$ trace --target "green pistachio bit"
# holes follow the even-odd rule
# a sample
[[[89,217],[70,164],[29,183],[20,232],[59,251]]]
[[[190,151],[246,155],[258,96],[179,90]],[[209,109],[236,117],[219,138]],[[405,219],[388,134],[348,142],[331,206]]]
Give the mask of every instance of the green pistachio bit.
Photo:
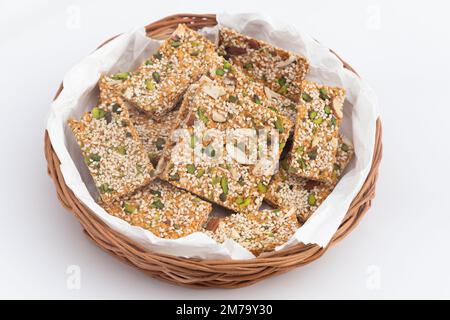
[[[302,158],[300,158],[296,160],[298,164],[299,164],[302,169],[305,169],[306,167],[306,163],[304,159]]]
[[[317,152],[315,151],[310,151],[309,153],[308,151],[308,156],[310,160],[315,160],[317,157]]]
[[[292,104],[285,105],[284,107],[293,111],[296,111],[297,110],[297,106],[295,104],[291,103]]]
[[[170,181],[179,181],[180,179],[180,177],[178,173],[177,173],[170,175],[169,178]]]
[[[317,114],[317,112],[315,111],[310,111],[309,114],[309,119],[314,120],[316,118]]]
[[[282,94],[286,94],[288,91],[288,86],[286,85],[281,86],[278,90],[278,93]]]
[[[194,165],[192,164],[188,164],[186,167],[186,169],[187,173],[192,174],[194,174],[196,169]]]
[[[146,89],[151,91],[155,89],[155,85],[153,81],[149,79],[146,79],[145,82]]]
[[[131,214],[135,212],[136,211],[136,207],[135,207],[131,204],[127,202],[124,202],[123,207],[124,211],[128,214]]]
[[[166,140],[164,138],[160,137],[158,137],[155,142],[155,147],[156,145],[157,150],[159,150],[159,151],[163,149],[166,142]]]
[[[200,51],[196,50],[193,51],[192,52],[191,50],[190,55],[195,57],[199,55],[200,53]]]
[[[193,150],[194,149],[197,141],[197,139],[195,135],[192,135],[190,139],[190,146]]]
[[[220,201],[225,202],[227,198],[227,194],[223,193],[221,193],[219,197]]]
[[[215,74],[221,76],[225,74],[225,71],[224,70],[219,68],[220,69],[216,69],[215,72]]]
[[[334,163],[333,166],[333,170],[336,171],[340,171],[341,169],[340,165],[338,163]]]
[[[283,150],[286,144],[287,143],[282,142],[282,144],[281,142],[279,146],[280,150]]]
[[[330,114],[331,112],[331,110],[330,105],[329,107],[328,105],[324,107],[324,110],[325,114]]]
[[[116,150],[119,154],[124,155],[126,154],[126,147],[124,146],[119,146]]]
[[[312,192],[308,197],[308,203],[310,206],[314,206],[316,203],[316,198],[314,194]]]
[[[320,88],[319,91],[319,97],[323,100],[331,99],[330,98],[328,94],[328,92],[326,88]]]
[[[343,143],[342,143],[341,147],[342,151],[347,152],[349,151],[349,146],[347,144]]]
[[[154,195],[158,197],[161,197],[162,194],[161,191],[157,190],[150,190],[150,192],[153,196]]]
[[[286,78],[284,77],[282,77],[277,80],[279,81],[277,81],[280,86],[285,86],[286,84]]]
[[[163,59],[162,58],[162,54],[159,52],[155,52],[157,53],[153,54],[153,57],[159,60]]]
[[[268,232],[267,236],[270,237],[274,237],[274,233],[272,232]]]
[[[159,83],[160,81],[160,74],[158,72],[154,71],[152,74],[152,77],[156,83]]]
[[[100,161],[101,157],[98,154],[92,153],[89,155],[89,159],[92,161],[93,161],[97,162]]]
[[[316,118],[313,122],[315,123],[313,124],[319,125],[323,122],[323,118],[321,117]]]
[[[97,107],[95,107],[94,109],[93,107],[91,114],[92,112],[92,117],[95,119],[100,119],[104,117],[105,115],[105,110]]]
[[[261,193],[265,193],[267,190],[267,186],[265,185],[261,182],[259,182],[257,186],[259,192]]]
[[[223,65],[223,68],[227,70],[231,69],[232,68],[232,64],[230,62],[226,61],[225,61]]]
[[[274,209],[272,212],[276,214],[277,214],[282,210],[280,209]]]
[[[278,113],[278,111],[275,107],[271,106],[268,106],[268,110],[269,109],[277,113]]]
[[[181,42],[179,41],[174,40],[171,42],[171,46],[175,48],[179,47],[181,44]]]
[[[335,126],[337,122],[337,121],[335,117],[332,117],[330,121],[331,125]]]
[[[192,47],[196,47],[200,45],[201,44],[195,41],[191,41],[190,43]]]
[[[154,64],[152,60],[148,59],[150,60],[146,60],[145,64],[146,66],[153,65]]]
[[[198,109],[197,114],[200,120],[206,125],[208,125],[209,121],[209,119],[206,115],[203,109]]]
[[[238,205],[242,205],[244,203],[244,199],[243,198],[239,196],[240,197],[236,198],[235,203]]]
[[[228,99],[229,102],[235,103],[239,100],[238,99],[236,96],[230,95]]]
[[[201,199],[197,197],[193,197],[192,201],[195,203],[200,203],[201,201]]]
[[[246,207],[251,204],[251,200],[250,198],[246,198],[244,199],[243,199],[239,205],[239,206],[244,207]]]
[[[278,117],[276,121],[275,122],[275,128],[281,133],[283,133],[285,129],[284,128],[283,124],[282,119]]]
[[[160,199],[156,199],[156,200],[152,202],[151,206],[153,207],[151,208],[162,209],[164,208],[164,205]]]
[[[312,97],[307,93],[306,92],[302,93],[302,99],[306,102],[310,102],[312,101]]]
[[[296,148],[295,152],[300,154],[303,153],[304,149],[304,147],[302,146],[300,146]]]
[[[129,72],[120,72],[122,73],[118,73],[110,77],[113,79],[116,80],[124,80],[128,78],[129,78],[130,74]]]
[[[255,94],[253,97],[253,100],[256,104],[261,105],[261,101],[258,95]]]
[[[102,184],[99,188],[99,189],[101,193],[106,193],[114,191],[112,190],[114,189],[110,188],[108,183],[106,183]]]
[[[150,153],[152,152],[148,153],[148,157],[150,161],[153,161],[157,159],[158,157],[156,153]]]
[[[221,178],[217,176],[214,176],[212,179],[212,184],[215,185],[221,182]]]
[[[246,69],[249,69],[253,68],[253,64],[251,63],[247,63],[243,66],[245,70]]]
[[[108,111],[105,113],[105,117],[104,117],[107,123],[107,124],[111,123],[112,119],[112,112]]]
[[[228,192],[229,190],[227,177],[223,176],[221,179],[220,183],[221,185],[222,190],[225,195],[229,193]]]
[[[200,178],[204,175],[205,171],[204,169],[199,169],[197,172],[197,173],[196,177],[199,178]]]

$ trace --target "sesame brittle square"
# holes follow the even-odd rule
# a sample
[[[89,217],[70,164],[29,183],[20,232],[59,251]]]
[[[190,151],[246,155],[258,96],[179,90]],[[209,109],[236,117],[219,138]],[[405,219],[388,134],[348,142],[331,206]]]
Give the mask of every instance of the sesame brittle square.
[[[156,119],[161,119],[162,116],[174,108],[188,87],[202,76],[207,71],[210,66],[212,59],[216,56],[214,44],[196,32],[188,28],[184,25],[180,24],[170,38],[163,42],[158,52],[156,53],[126,79],[123,85],[123,98],[137,108]]]
[[[103,207],[107,212],[126,221],[132,225],[141,227],[150,231],[155,235],[162,238],[175,239],[189,235],[200,230],[212,209],[211,204],[185,191],[178,189],[167,183],[156,179],[147,186],[130,195]]]
[[[167,146],[164,157],[158,166],[162,178],[176,186],[182,188],[236,212],[252,212],[260,207],[270,179],[274,173],[283,147],[288,137],[292,125],[289,120],[267,108],[268,103],[264,96],[260,97],[253,83],[239,70],[223,59],[218,59],[217,63],[210,71],[208,75],[201,78],[185,96],[180,112],[179,122],[176,129],[185,133],[181,141],[171,141]],[[251,143],[255,141],[249,138],[249,144],[237,142],[235,148],[229,148],[236,142],[232,139],[257,137],[257,132],[270,132],[266,147],[268,156],[258,158],[259,147],[250,148]],[[190,147],[194,157],[182,158],[179,146],[185,145],[188,152]],[[250,153],[256,157],[251,158]]]
[[[278,246],[284,244],[296,232],[300,225],[293,210],[283,210],[277,209],[275,210],[265,210],[250,212],[246,214],[236,213],[222,219],[217,219],[213,230],[206,230],[205,233],[218,242],[221,243],[228,239],[233,240],[257,256],[264,252],[272,251]]]
[[[273,178],[268,187],[268,191],[265,195],[265,201],[278,208],[294,208],[300,221],[305,222],[315,211],[333,190],[344,169],[350,161],[353,155],[353,148],[351,143],[341,136],[339,140],[339,148],[337,152],[336,163],[334,163],[333,178],[333,182],[320,182],[299,177],[292,175],[289,171],[289,167],[286,167],[286,163],[282,163],[280,170]]]
[[[336,161],[336,154],[338,147],[338,141],[339,129],[343,113],[342,111],[345,98],[345,90],[337,87],[330,87],[307,81],[302,82],[302,103],[298,107],[296,124],[294,132],[293,146],[288,158],[289,167],[292,174],[309,179],[321,181],[332,181],[333,177],[333,166]]]
[[[301,83],[309,69],[309,65],[306,59],[302,56],[276,47],[263,41],[252,38],[225,27],[221,27],[219,33],[219,53],[241,68],[250,77],[254,80],[263,84],[271,90],[283,95],[296,102],[300,100],[301,91],[300,90]]]
[[[100,194],[101,199],[104,203],[108,203],[122,196],[126,195],[147,184],[153,179],[154,171],[137,133],[130,120],[127,108],[119,101],[109,104],[101,104],[83,115],[80,121],[69,119],[68,123],[80,147],[89,171]]]

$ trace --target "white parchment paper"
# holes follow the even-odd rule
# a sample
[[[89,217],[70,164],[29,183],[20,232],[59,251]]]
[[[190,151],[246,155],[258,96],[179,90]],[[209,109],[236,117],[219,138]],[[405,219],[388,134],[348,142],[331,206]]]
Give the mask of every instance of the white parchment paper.
[[[80,118],[81,114],[95,106],[98,98],[97,81],[102,73],[109,74],[121,71],[133,70],[159,48],[160,42],[146,37],[144,28],[137,28],[116,38],[75,65],[65,76],[63,82],[64,88],[59,96],[52,104],[48,118],[47,127],[53,147],[61,162],[61,170],[67,185],[82,202],[110,227],[140,244],[151,251],[192,258],[215,259],[245,259],[254,258],[253,254],[230,239],[220,245],[203,233],[197,232],[186,237],[174,240],[162,239],[139,227],[132,226],[120,219],[110,215],[93,200],[97,195],[94,185],[85,166],[78,146],[66,124],[68,117]],[[352,200],[360,189],[370,169],[373,153],[378,112],[376,98],[372,90],[364,81],[345,69],[340,61],[324,46],[315,41],[311,37],[288,26],[259,15],[251,14],[232,15],[228,14],[220,14],[216,16],[220,25],[230,27],[238,31],[303,55],[310,61],[311,69],[308,79],[322,83],[344,87],[347,91],[347,97],[344,109],[343,134],[354,142],[356,155],[346,172],[332,193],[309,219],[286,244],[276,250],[302,242],[306,244],[311,243],[326,246],[342,221]],[[201,32],[214,41],[218,28],[204,28]]]

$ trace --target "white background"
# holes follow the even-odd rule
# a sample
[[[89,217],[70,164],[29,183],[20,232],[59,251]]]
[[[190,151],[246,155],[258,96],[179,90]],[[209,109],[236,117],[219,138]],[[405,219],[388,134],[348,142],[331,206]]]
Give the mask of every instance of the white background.
[[[153,1],[24,1],[2,0],[0,6],[0,104],[1,111],[0,170],[0,298],[44,298],[227,299],[374,298],[450,298],[450,208],[449,204],[450,128],[450,31],[449,6],[446,1],[350,1]],[[67,70],[106,39],[135,26],[141,26],[171,14],[185,12],[212,13],[221,11],[236,12],[260,12],[304,30],[345,58],[372,86],[378,94],[383,128],[384,155],[377,187],[377,195],[369,212],[355,231],[314,263],[247,288],[232,290],[213,289],[201,290],[186,289],[149,278],[94,246],[84,235],[78,221],[58,203],[54,187],[46,172],[43,143],[46,115],[54,93]],[[81,272],[80,289],[67,287],[68,272],[74,264]]]

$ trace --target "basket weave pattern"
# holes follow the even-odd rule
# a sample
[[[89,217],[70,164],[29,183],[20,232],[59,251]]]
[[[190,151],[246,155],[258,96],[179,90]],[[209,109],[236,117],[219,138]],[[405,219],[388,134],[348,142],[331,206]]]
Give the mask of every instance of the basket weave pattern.
[[[319,258],[330,248],[351,232],[356,226],[370,207],[375,195],[375,187],[378,174],[378,170],[382,155],[381,122],[378,118],[376,126],[376,136],[374,156],[370,172],[360,191],[352,202],[346,216],[327,247],[323,248],[312,244],[307,245],[299,244],[284,250],[270,253],[258,258],[247,260],[204,260],[189,259],[151,252],[105,225],[101,220],[79,201],[71,190],[66,185],[60,169],[60,162],[52,146],[47,131],[45,135],[45,153],[49,174],[55,185],[58,198],[64,207],[73,213],[81,223],[88,238],[103,249],[155,278],[190,287],[210,287],[235,288],[250,285],[270,276],[286,272],[294,268],[305,265]],[[215,15],[180,14],[164,18],[145,27],[147,35],[159,39],[165,39],[173,32],[179,23],[183,23],[194,29],[217,25]],[[348,64],[341,60],[346,68],[356,73]],[[56,95],[55,100],[62,89],[62,84]]]

